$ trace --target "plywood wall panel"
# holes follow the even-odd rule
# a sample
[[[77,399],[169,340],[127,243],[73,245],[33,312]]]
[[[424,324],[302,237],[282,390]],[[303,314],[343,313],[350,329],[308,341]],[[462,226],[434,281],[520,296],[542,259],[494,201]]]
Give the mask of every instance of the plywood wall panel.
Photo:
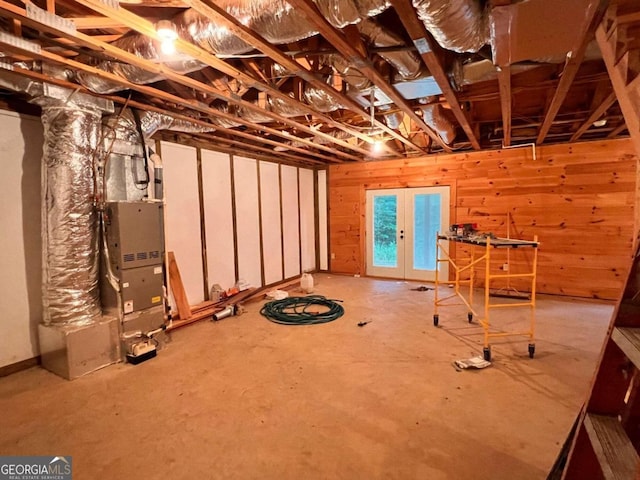
[[[189,303],[193,305],[204,300],[204,281],[203,272],[199,199],[196,148],[162,142],[162,151],[166,205],[165,209],[166,235],[166,250],[174,252]]]
[[[327,182],[327,172],[323,170],[319,170],[317,175],[318,193],[319,241],[319,270],[326,270],[329,268],[328,253],[328,215]]]
[[[298,185],[297,168],[283,165],[281,169],[282,206],[283,228],[284,254],[284,265],[285,279],[300,274],[300,250],[299,219]]]
[[[224,153],[202,150],[203,201],[204,205],[207,247],[207,261],[208,285],[212,286],[218,284],[225,289],[232,287],[236,281],[235,277],[232,197],[230,168],[230,157]]]
[[[315,212],[314,189],[314,180],[313,171],[308,169],[299,169],[300,203],[300,224],[301,260],[303,272],[316,270],[315,233]]]
[[[634,211],[636,156],[629,139],[537,147],[535,161],[531,148],[447,155],[443,154],[413,159],[334,165],[329,169],[330,215],[330,252],[336,256],[331,263],[332,271],[352,274],[364,272],[364,191],[368,189],[452,185],[452,222],[477,222],[482,230],[505,236],[507,229],[507,212],[511,213],[511,233],[513,237],[530,238],[537,234],[541,243],[538,286],[540,292],[612,299],[617,297],[630,258]],[[527,259],[512,259],[513,268],[525,268]],[[464,249],[458,249],[457,254],[462,256]],[[498,254],[496,263],[502,259]]]
[[[257,161],[239,156],[233,156],[236,212],[238,267],[239,278],[246,281],[254,287],[262,287],[261,268],[260,229]]]
[[[261,202],[264,271],[265,277],[265,284],[270,284],[279,281],[283,279],[282,254],[282,242],[280,196],[278,165],[277,164],[260,161],[260,168]]]

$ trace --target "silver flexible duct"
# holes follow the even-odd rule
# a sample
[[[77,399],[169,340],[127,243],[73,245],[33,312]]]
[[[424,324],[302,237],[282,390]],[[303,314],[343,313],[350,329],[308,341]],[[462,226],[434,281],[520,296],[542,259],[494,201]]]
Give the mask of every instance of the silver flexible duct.
[[[410,51],[379,53],[379,55],[395,68],[404,80],[411,80],[417,78],[423,73],[422,62],[414,52]],[[389,47],[402,46],[405,44],[404,40],[392,32],[383,28],[377,23],[370,19],[364,19],[356,26],[363,37],[365,37],[374,47]]]
[[[336,98],[328,91],[324,89],[321,89],[312,85],[306,85],[304,92],[304,100],[315,109],[324,113],[329,113],[344,107],[337,98]],[[330,75],[327,80],[331,78]]]
[[[313,26],[285,0],[226,0],[216,3],[242,23],[273,44],[284,44],[302,40],[317,34]],[[187,9],[172,19],[178,33],[182,38],[195,44],[212,54],[235,55],[252,51],[252,47],[236,37],[225,27],[191,9]],[[332,24],[338,28],[357,22],[364,18],[376,15],[388,8],[390,4],[387,0],[315,0],[316,5]],[[127,36],[114,42],[115,46],[144,59],[156,61],[161,58],[158,42],[143,35],[138,34]],[[162,79],[162,77],[127,64],[114,61],[103,61],[95,65],[101,69],[119,75],[134,83],[141,84],[151,83]],[[122,87],[89,74],[77,73],[78,82],[97,93],[111,93],[122,89]],[[180,73],[188,73],[205,68],[203,64],[187,57],[162,62]]]
[[[439,104],[431,104],[421,107],[423,118],[426,124],[433,128],[447,145],[452,145],[456,135],[455,126],[451,120],[446,116],[445,109]]]
[[[42,213],[43,260],[43,321],[45,325],[86,325],[96,322],[101,316],[98,280],[98,228],[96,211],[94,207],[94,156],[100,139],[102,111],[99,107],[46,97],[39,97],[33,101],[42,107],[42,120],[44,127],[44,139],[42,166],[42,188],[43,192]]]
[[[390,129],[398,130],[404,119],[404,112],[395,112],[393,113],[385,114],[383,117],[385,123]]]
[[[439,44],[444,48],[458,52],[476,52],[489,42],[489,32],[488,25],[479,0],[413,0],[413,4],[416,9],[420,19]]]

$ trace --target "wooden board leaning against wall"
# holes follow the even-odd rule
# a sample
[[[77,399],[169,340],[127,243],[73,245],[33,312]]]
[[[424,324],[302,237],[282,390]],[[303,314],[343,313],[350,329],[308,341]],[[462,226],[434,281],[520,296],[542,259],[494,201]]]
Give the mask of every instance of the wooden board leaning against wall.
[[[365,274],[365,190],[371,189],[449,185],[451,189],[451,223],[476,222],[480,231],[506,236],[508,219],[511,238],[529,239],[538,234],[541,245],[538,267],[538,292],[613,300],[617,298],[630,263],[634,217],[635,179],[637,158],[630,140],[617,140],[537,147],[534,160],[532,147],[525,148],[422,157],[414,159],[383,161],[331,166],[329,171],[330,205],[329,217],[331,268],[334,273]],[[526,252],[511,252],[510,271],[526,270],[529,259]],[[504,263],[504,252],[494,255],[496,267]],[[459,247],[454,254],[461,258],[469,253]]]

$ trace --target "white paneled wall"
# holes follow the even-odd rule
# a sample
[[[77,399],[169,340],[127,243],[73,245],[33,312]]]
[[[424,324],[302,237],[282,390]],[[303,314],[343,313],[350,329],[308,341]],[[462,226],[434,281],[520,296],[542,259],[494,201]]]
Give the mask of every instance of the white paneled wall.
[[[328,256],[328,242],[327,187],[327,174],[326,170],[319,170],[317,175],[318,199],[318,217],[319,253],[319,269],[325,271],[329,269]]]
[[[2,111],[0,115],[0,148],[2,152],[3,166],[0,178],[0,223],[2,230],[0,237],[0,263],[2,270],[0,277],[0,311],[2,315],[0,330],[0,366],[5,366],[35,357],[39,354],[37,335],[37,326],[42,317],[41,292],[42,268],[41,256],[40,183],[40,167],[43,139],[41,119]]]
[[[280,193],[279,170],[278,165],[273,163],[261,161],[260,166],[261,215],[263,242],[263,253],[265,284],[271,284],[284,279],[283,265],[280,200]]]
[[[282,205],[284,252],[284,268],[285,278],[292,277],[301,273],[300,268],[300,250],[299,217],[297,168],[283,165],[281,170]]]
[[[261,274],[260,227],[257,166],[256,160],[235,156],[234,161],[234,178],[236,214],[238,269],[239,278],[244,280],[256,288],[262,285]]]
[[[202,255],[198,180],[196,148],[162,142],[161,149],[164,168],[164,183],[166,204],[165,215],[166,250],[174,252],[188,300],[192,305],[204,301],[204,285]]]
[[[300,204],[299,206],[300,222],[301,260],[302,272],[316,270],[315,234],[314,177],[312,170],[304,169],[299,169]]]
[[[196,149],[163,142],[162,152],[165,165],[167,249],[175,252],[188,298],[192,305],[204,301],[204,291],[216,283],[225,289],[231,288],[239,278],[256,287],[273,284],[298,275],[304,271],[328,268],[327,251],[327,211],[326,171],[317,172],[321,183],[316,188],[313,170],[289,166],[211,151],[201,150],[203,218],[201,218],[198,190],[198,169]],[[203,256],[201,227],[205,231],[206,247]],[[203,278],[203,264],[206,260],[207,279]],[[317,216],[315,211],[316,203],[320,206]],[[315,264],[319,255],[320,265]]]
[[[227,154],[202,150],[202,157],[203,197],[205,215],[208,286],[218,284],[226,289],[235,283],[235,273],[233,227],[233,218],[231,190],[230,158]]]

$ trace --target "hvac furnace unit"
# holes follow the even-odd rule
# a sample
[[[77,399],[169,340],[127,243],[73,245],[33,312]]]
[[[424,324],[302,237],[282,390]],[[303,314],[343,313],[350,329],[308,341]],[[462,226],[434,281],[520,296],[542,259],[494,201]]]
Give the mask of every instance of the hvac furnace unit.
[[[106,311],[116,315],[121,319],[121,331],[124,336],[133,331],[147,332],[161,327],[164,322],[163,286],[164,282],[163,264],[164,258],[163,205],[159,202],[110,202],[106,204],[104,216],[107,252],[103,264],[105,271],[101,276],[103,283],[101,290],[103,306]],[[119,292],[106,280],[109,273],[117,283]]]

